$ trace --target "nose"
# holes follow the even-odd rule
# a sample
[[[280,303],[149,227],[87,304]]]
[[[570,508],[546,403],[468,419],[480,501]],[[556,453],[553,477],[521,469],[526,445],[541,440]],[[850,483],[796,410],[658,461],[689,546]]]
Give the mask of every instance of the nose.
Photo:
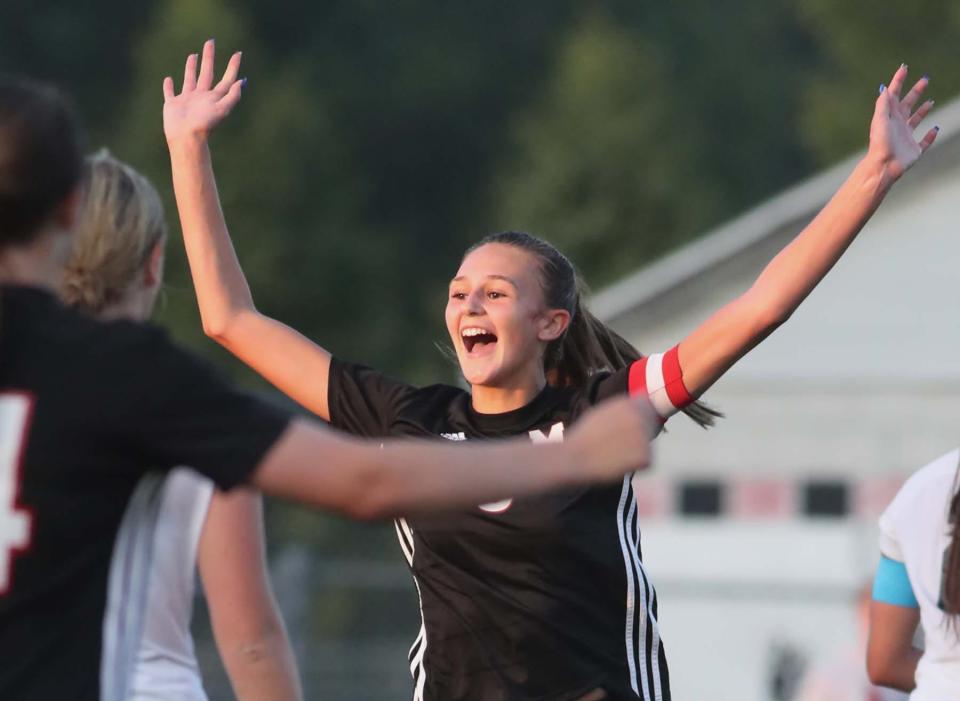
[[[476,316],[484,313],[484,309],[482,303],[483,298],[482,296],[482,292],[472,292],[467,299],[467,314],[471,316]]]

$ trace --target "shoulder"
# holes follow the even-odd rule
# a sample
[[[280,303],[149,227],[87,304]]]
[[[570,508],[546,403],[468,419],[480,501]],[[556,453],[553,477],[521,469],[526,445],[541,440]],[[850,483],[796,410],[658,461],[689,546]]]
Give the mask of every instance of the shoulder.
[[[960,449],[955,449],[922,467],[906,481],[879,519],[881,538],[881,551],[889,557],[902,562],[904,558],[902,538],[914,532],[927,532],[927,528],[943,522],[947,515],[951,498],[956,488],[957,471],[960,460]]]
[[[960,465],[960,447],[939,457],[916,471],[905,483],[895,498],[895,501],[906,501],[921,500],[932,493],[943,495],[947,493],[952,493],[957,476],[958,465]]]

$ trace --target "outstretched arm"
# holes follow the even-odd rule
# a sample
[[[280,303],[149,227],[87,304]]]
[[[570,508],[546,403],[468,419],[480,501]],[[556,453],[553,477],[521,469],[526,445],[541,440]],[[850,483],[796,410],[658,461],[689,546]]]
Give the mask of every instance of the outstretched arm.
[[[209,132],[227,116],[240,99],[244,81],[238,79],[241,55],[234,53],[221,80],[214,86],[214,42],[205,43],[197,74],[198,57],[194,54],[187,58],[182,92],[176,95],[172,78],[164,79],[164,128],[171,159],[174,190],[187,253],[205,333],[216,340],[289,396],[324,419],[329,420],[327,395],[330,361],[330,353],[284,324],[258,312],[231,242],[219,200],[208,143]]]
[[[699,396],[736,362],[786,320],[834,265],[878,207],[891,187],[934,141],[938,128],[931,129],[919,142],[912,133],[933,106],[931,101],[924,102],[914,113],[913,108],[929,82],[925,75],[902,99],[900,93],[907,76],[907,66],[901,66],[894,75],[888,90],[882,88],[876,103],[870,129],[870,141],[867,154],[824,208],[798,236],[770,262],[750,289],[718,311],[680,343],[678,351],[685,384],[691,395]]]
[[[267,575],[262,515],[262,500],[259,494],[248,489],[238,489],[228,493],[215,491],[201,535],[198,551],[198,565],[207,599],[216,643],[236,696],[241,701],[268,699],[279,701],[298,701],[303,698],[296,663]]]
[[[271,494],[360,519],[371,519],[485,503],[509,497],[517,497],[567,486],[611,480],[649,465],[649,438],[654,432],[654,418],[649,405],[633,398],[619,397],[605,401],[585,414],[562,443],[533,443],[525,437],[501,441],[482,441],[453,444],[443,441],[393,440],[380,445],[362,441],[302,419],[295,420],[267,454],[252,477],[253,485]]]

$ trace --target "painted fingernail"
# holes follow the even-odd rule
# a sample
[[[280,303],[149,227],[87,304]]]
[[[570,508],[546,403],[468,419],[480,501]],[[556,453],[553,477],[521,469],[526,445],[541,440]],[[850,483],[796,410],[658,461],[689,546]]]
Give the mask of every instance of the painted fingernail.
[[[900,69],[904,69],[908,68],[907,64],[905,63],[901,63]]]
[[[245,76],[241,81],[241,87],[242,89],[246,87],[247,82],[247,78]]]
[[[882,94],[885,90],[886,88],[885,84],[881,83],[879,89],[878,94]]]
[[[921,80],[928,81],[930,80],[930,78],[928,74],[924,74],[921,79]]]
[[[935,132],[939,132],[940,131],[940,127],[941,126],[937,125],[933,127]]]

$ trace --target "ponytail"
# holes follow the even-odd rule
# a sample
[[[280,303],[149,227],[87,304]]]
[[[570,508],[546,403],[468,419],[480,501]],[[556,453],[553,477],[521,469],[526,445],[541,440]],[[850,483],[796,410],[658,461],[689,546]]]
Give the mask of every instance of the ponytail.
[[[83,213],[78,225],[71,257],[66,266],[60,295],[67,304],[97,315],[124,299],[136,277],[140,274],[153,248],[165,239],[166,231],[163,207],[158,193],[145,177],[103,149],[86,159],[84,168]]]
[[[549,383],[556,386],[579,386],[584,384],[592,374],[603,371],[616,371],[628,367],[643,356],[636,348],[592,314],[581,301],[588,290],[572,263],[555,247],[543,240],[524,232],[506,232],[488,235],[469,249],[467,253],[489,243],[499,243],[518,247],[536,256],[540,264],[541,281],[547,305],[551,308],[568,310],[571,322],[563,336],[549,344],[544,355],[544,370]],[[681,411],[704,428],[714,425],[716,418],[722,417],[722,413],[698,401],[694,401]]]

